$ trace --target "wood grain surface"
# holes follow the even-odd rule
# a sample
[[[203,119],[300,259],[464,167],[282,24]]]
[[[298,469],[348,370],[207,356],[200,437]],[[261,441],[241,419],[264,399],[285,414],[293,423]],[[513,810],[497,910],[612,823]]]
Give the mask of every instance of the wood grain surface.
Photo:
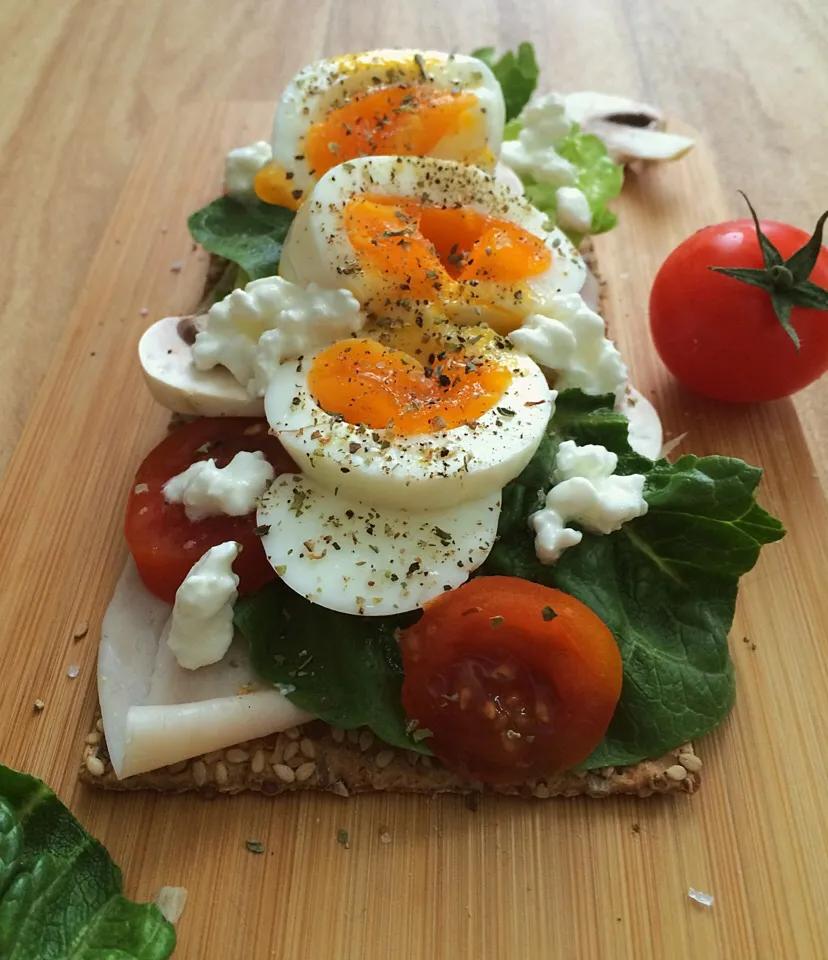
[[[187,240],[185,215],[215,193],[224,149],[267,131],[272,104],[190,106],[152,127],[99,246],[0,491],[0,643],[5,664],[0,692],[0,758],[47,779],[123,866],[128,894],[145,899],[163,884],[187,886],[190,898],[180,926],[179,958],[281,958],[285,960],[525,960],[567,956],[583,960],[820,960],[828,937],[828,795],[823,787],[828,667],[824,638],[828,601],[822,582],[828,559],[828,510],[791,401],[744,410],[707,404],[677,390],[657,364],[640,313],[657,263],[678,239],[727,208],[711,155],[703,145],[677,165],[651,170],[631,181],[619,205],[623,226],[598,241],[602,268],[609,281],[611,321],[638,385],[660,406],[668,434],[688,433],[683,449],[740,455],[767,468],[761,499],[790,527],[788,539],[768,548],[744,584],[732,640],[739,690],[736,711],[722,729],[697,745],[705,763],[703,786],[695,798],[597,801],[486,801],[472,814],[459,798],[371,796],[346,801],[330,796],[268,798],[252,795],[206,802],[196,797],[111,796],[80,786],[76,777],[80,746],[93,714],[96,643],[100,621],[125,555],[120,519],[132,472],[164,427],[165,416],[144,390],[135,356],[136,339],[151,317],[186,310],[199,291],[206,259]],[[687,898],[689,886],[714,894],[715,906],[705,909]],[[250,854],[246,839],[262,840],[266,854]],[[349,830],[350,850],[336,843],[339,828]],[[41,714],[31,709],[36,698],[46,701]]]
[[[762,214],[809,227],[828,204],[828,126],[828,5],[822,0],[526,0],[180,0],[3,0],[0,4],[0,89],[4,102],[0,120],[0,474],[15,447],[144,134],[157,117],[193,101],[274,100],[295,71],[317,56],[382,46],[430,46],[468,50],[486,42],[506,46],[531,38],[537,47],[544,88],[607,90],[651,100],[703,132],[714,153],[727,198],[718,215],[743,213],[735,189],[745,188]],[[796,402],[822,481],[828,483],[828,382],[801,393]]]

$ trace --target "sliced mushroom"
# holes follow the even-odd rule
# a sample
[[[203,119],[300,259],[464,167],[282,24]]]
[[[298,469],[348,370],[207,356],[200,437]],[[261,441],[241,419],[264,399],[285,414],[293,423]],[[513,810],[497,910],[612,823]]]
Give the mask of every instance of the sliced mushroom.
[[[158,321],[145,332],[139,343],[139,357],[146,382],[154,398],[161,404],[176,413],[199,416],[264,416],[263,399],[250,397],[246,390],[226,369],[219,367],[205,372],[196,368],[193,362],[191,344],[203,318],[189,318],[169,317]]]
[[[619,96],[590,91],[582,91],[564,95],[566,116],[583,128],[594,120],[601,120],[641,128],[664,129],[664,117],[656,107]]]
[[[665,121],[660,111],[653,106],[618,96],[582,90],[565,96],[566,115],[584,131],[598,136],[605,144],[612,158],[621,164],[636,161],[662,161],[679,159],[695,145],[690,137],[664,132]]]

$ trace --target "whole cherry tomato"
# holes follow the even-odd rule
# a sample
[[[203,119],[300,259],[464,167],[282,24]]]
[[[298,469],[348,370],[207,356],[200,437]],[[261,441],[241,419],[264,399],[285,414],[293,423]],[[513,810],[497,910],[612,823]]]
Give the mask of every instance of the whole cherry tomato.
[[[656,276],[650,299],[650,324],[655,345],[664,363],[682,384],[706,397],[735,402],[768,401],[788,396],[818,379],[828,368],[828,271],[828,250],[821,245],[823,227],[828,213],[821,217],[812,237],[795,227],[774,221],[758,221],[752,207],[753,219],[736,220],[706,227],[685,240],[668,257]]]

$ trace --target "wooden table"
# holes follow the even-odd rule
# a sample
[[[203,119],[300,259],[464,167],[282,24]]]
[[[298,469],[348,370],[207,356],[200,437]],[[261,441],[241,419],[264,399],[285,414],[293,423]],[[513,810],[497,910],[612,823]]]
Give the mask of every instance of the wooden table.
[[[21,625],[8,642],[19,663],[26,643],[37,645],[33,669],[0,691],[8,710],[0,727],[0,758],[41,772],[64,770],[55,786],[122,860],[129,894],[145,898],[159,882],[188,882],[193,913],[205,921],[217,883],[232,902],[218,905],[222,917],[239,919],[239,929],[211,931],[243,957],[252,940],[259,955],[306,960],[475,957],[509,960],[562,955],[566,930],[580,930],[578,960],[612,960],[613,935],[624,958],[705,957],[816,960],[828,910],[825,886],[812,885],[826,844],[825,821],[809,839],[796,811],[817,809],[821,719],[814,713],[790,745],[773,740],[773,727],[784,720],[786,697],[763,703],[761,691],[775,684],[793,698],[813,698],[825,656],[816,652],[812,673],[778,644],[759,658],[736,657],[742,699],[735,719],[709,746],[710,768],[703,795],[680,809],[674,804],[615,802],[594,820],[581,804],[491,807],[484,821],[459,814],[459,802],[375,797],[333,809],[330,798],[267,801],[254,797],[188,807],[197,848],[189,850],[178,834],[182,799],[122,798],[114,802],[77,788],[66,759],[91,707],[92,650],[72,647],[71,632],[112,585],[101,581],[123,556],[116,534],[124,465],[146,446],[163,419],[158,412],[125,421],[106,452],[121,470],[109,489],[105,476],[76,491],[79,515],[100,500],[103,519],[90,534],[73,513],[64,524],[73,534],[54,557],[19,493],[8,496],[20,506],[0,533],[26,562],[11,574],[22,585],[39,569],[47,612],[37,602],[24,617],[11,580],[0,581],[0,595]],[[175,123],[155,124],[157,116],[193,101],[273,99],[296,68],[320,54],[390,44],[472,47],[484,42],[535,39],[548,86],[608,89],[650,99],[704,131],[727,191],[745,186],[761,211],[809,226],[826,201],[823,128],[828,86],[828,23],[820,1],[752,4],[721,0],[704,15],[680,0],[649,4],[503,3],[307,3],[109,2],[41,0],[2,8],[5,104],[0,130],[5,142],[0,192],[4,237],[0,369],[0,469],[8,462],[31,408],[34,423],[48,423],[48,410],[33,400],[52,358],[72,357],[65,377],[82,377],[106,357],[118,357],[111,373],[137,389],[135,365],[114,344],[119,305],[149,295],[173,311],[185,309],[199,283],[190,269],[171,275],[166,264],[191,252],[181,230],[185,203],[171,182],[158,200],[157,235],[132,230],[123,205],[103,237],[144,132],[154,130],[141,155],[148,182],[163,183],[164,145],[176,144]],[[812,529],[828,529],[813,478],[796,476],[796,463],[808,459],[795,437],[787,455],[775,442],[792,418],[785,404],[766,413],[777,433],[757,438],[722,414],[721,431],[748,449],[758,441],[770,473],[786,482],[769,505],[795,522],[798,546]],[[788,604],[800,585],[777,556],[757,571],[749,591],[753,602],[768,587],[767,623],[751,604],[738,629],[784,639]],[[817,413],[824,383],[796,400],[823,481],[828,478],[827,427]],[[289,901],[273,902],[275,868],[245,851],[243,837],[266,838],[269,852],[296,871]],[[753,764],[766,762],[770,801],[754,824],[755,808],[724,782],[726,761],[730,777],[750,781]],[[78,307],[89,315],[59,352],[63,329],[102,239],[97,265],[113,265],[113,278],[92,276]],[[713,912],[679,910],[675,895],[693,881],[719,895]],[[796,641],[827,619],[825,603],[791,612]],[[26,471],[18,456],[15,485],[41,498],[56,476]],[[331,859],[333,820],[359,838],[347,861]],[[181,956],[205,957],[208,930],[190,923]],[[826,550],[817,541],[803,591],[817,597]],[[83,454],[81,426],[56,444],[55,460]],[[63,661],[76,656],[87,666],[71,703]],[[48,687],[48,706],[39,731],[31,724],[31,695]],[[614,286],[614,315],[632,321],[622,281]],[[71,404],[74,393],[52,371],[50,396]],[[520,890],[528,926],[516,910],[490,913]],[[131,262],[157,283],[142,293],[130,279]],[[544,914],[564,901],[572,905],[555,931]],[[265,110],[251,106],[250,138],[262,135]],[[395,842],[383,852],[374,826],[390,825]],[[559,862],[538,860],[552,829]],[[788,850],[767,841],[776,826],[792,839]],[[800,892],[778,902],[779,875]],[[453,910],[433,893],[440,882],[452,891]],[[700,211],[722,209],[719,195],[700,199]],[[77,418],[101,416],[85,397]],[[676,423],[679,399],[665,399],[669,421]],[[605,249],[617,263],[623,251],[613,236]],[[809,501],[796,508],[784,502],[786,490]],[[786,776],[806,778],[786,793],[779,784]],[[320,912],[334,919],[329,943]],[[302,952],[303,941],[318,945],[313,957]],[[53,643],[51,663],[38,652]]]

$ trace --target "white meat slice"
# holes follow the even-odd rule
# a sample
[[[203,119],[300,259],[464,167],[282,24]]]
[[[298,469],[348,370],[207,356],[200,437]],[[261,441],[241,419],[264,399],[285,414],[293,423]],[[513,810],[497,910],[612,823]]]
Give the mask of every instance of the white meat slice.
[[[172,606],[151,595],[143,585],[131,558],[126,564],[104,618],[98,662],[98,690],[107,745],[116,775],[121,779],[254,738],[266,736],[312,720],[313,716],[294,705],[279,691],[258,681],[250,664],[244,641],[237,636],[222,661],[192,672],[179,666],[166,642]]]

